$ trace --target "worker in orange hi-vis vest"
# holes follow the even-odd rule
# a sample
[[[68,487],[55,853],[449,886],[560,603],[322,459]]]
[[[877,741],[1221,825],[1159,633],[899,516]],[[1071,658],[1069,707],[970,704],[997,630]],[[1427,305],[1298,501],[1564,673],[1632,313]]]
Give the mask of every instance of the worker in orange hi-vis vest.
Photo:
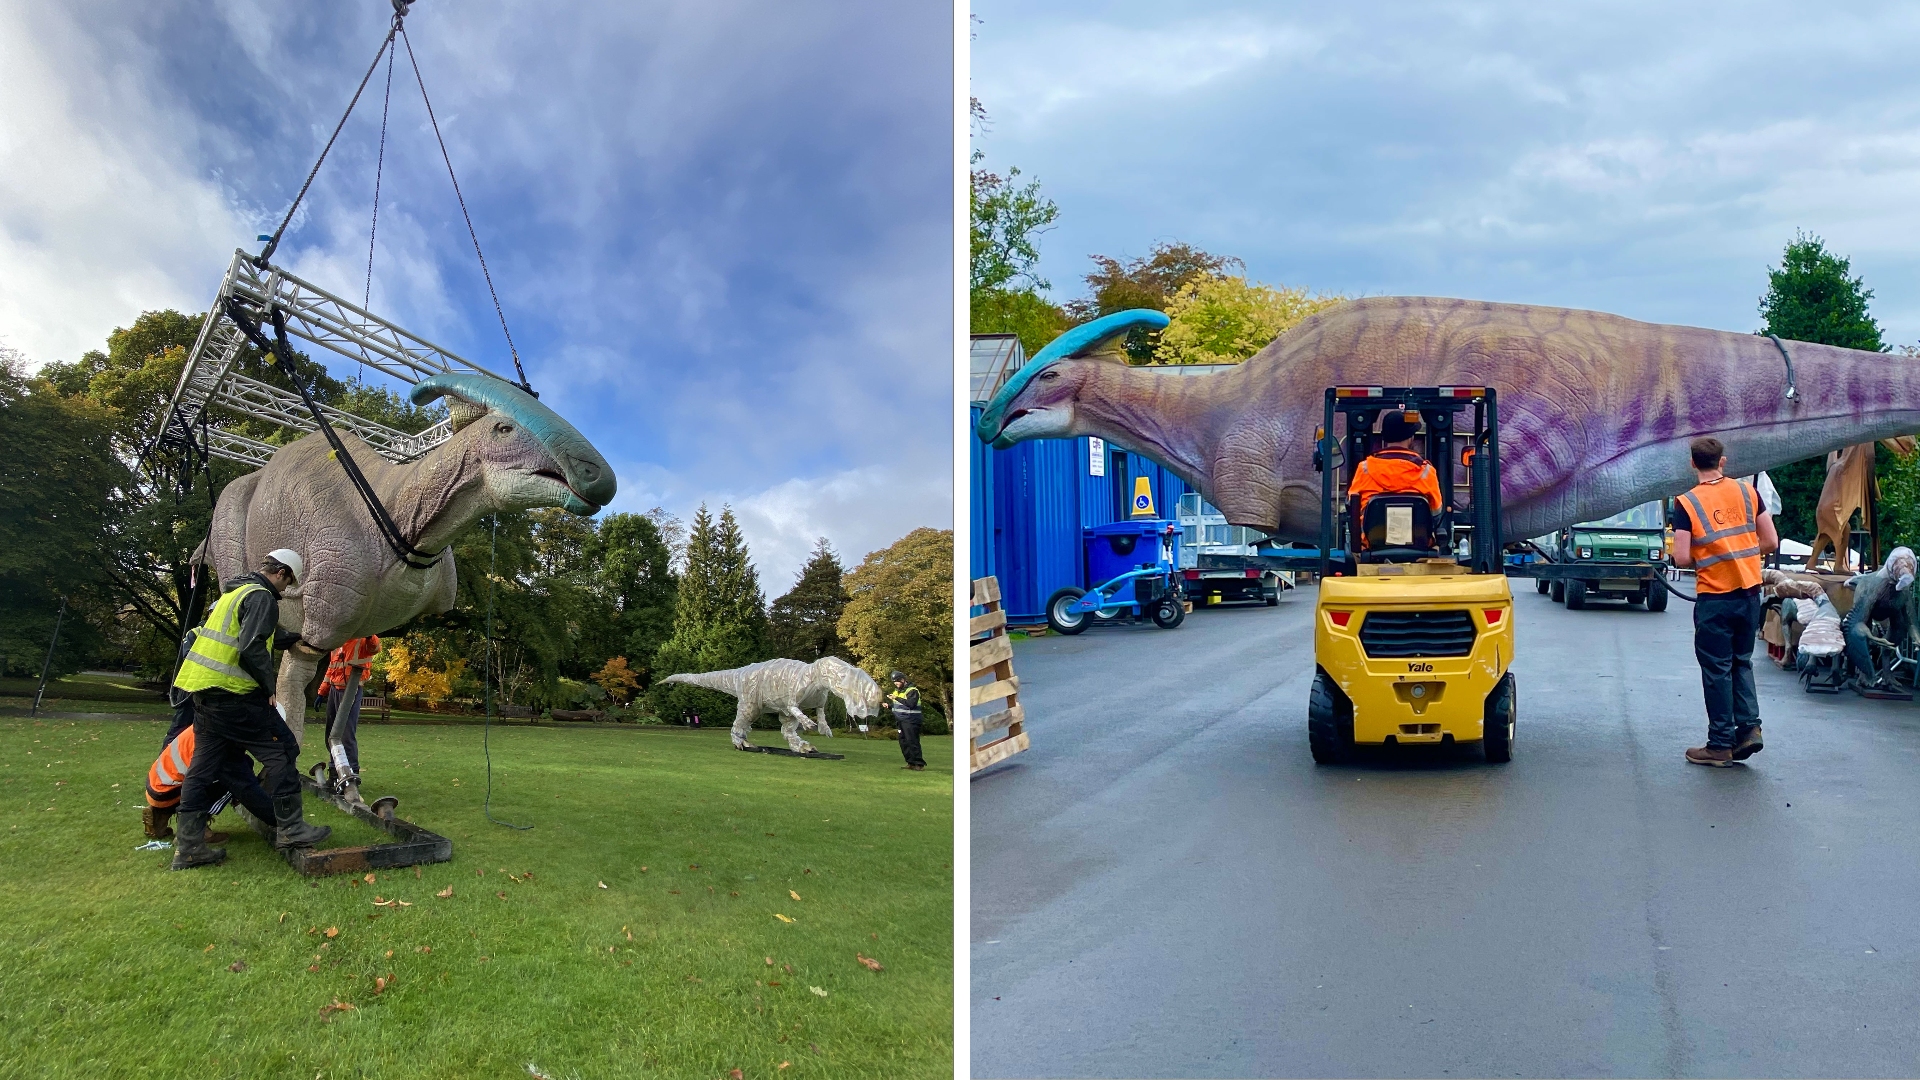
[[[1438,515],[1443,504],[1436,469],[1411,447],[1418,433],[1418,421],[1398,409],[1381,416],[1380,433],[1384,446],[1361,461],[1355,469],[1348,494],[1361,498],[1359,512],[1364,516],[1366,506],[1373,496],[1383,494],[1418,494],[1426,497],[1434,514]]]
[[[1764,749],[1751,656],[1762,613],[1762,559],[1780,545],[1772,518],[1757,492],[1744,482],[1725,476],[1725,446],[1715,437],[1693,439],[1689,450],[1699,483],[1675,501],[1673,564],[1696,570],[1694,617],[1696,657],[1701,668],[1708,724],[1706,745],[1685,750],[1687,762],[1726,768]]]
[[[333,651],[320,690],[325,697],[329,736],[339,742],[345,750],[351,771],[356,777],[359,773],[357,731],[364,685],[370,669],[370,663],[381,651],[380,638],[372,635],[349,640]]]
[[[183,783],[194,754],[195,737],[190,706],[183,725],[176,716],[175,728],[169,731],[160,755],[149,768],[145,786],[146,805],[143,809],[143,824],[146,837],[158,840],[172,837],[168,823],[179,803]],[[209,816],[216,815],[231,802],[237,802],[249,826],[265,839],[271,841],[273,810],[271,801],[252,772],[244,754],[234,755],[215,783],[214,802]],[[227,841],[227,834],[209,831],[207,843],[218,843]]]

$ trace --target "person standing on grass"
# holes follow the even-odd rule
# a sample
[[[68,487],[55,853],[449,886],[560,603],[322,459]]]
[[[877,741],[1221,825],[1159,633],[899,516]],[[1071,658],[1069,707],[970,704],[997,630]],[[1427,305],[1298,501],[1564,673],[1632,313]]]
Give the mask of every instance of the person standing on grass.
[[[1740,480],[1725,477],[1725,446],[1715,437],[1693,439],[1689,452],[1699,483],[1675,501],[1673,559],[1675,566],[1696,568],[1696,600],[1694,610],[1696,656],[1701,669],[1708,724],[1707,744],[1685,751],[1688,763],[1725,768],[1764,749],[1751,656],[1761,617],[1762,559],[1780,545],[1773,521],[1754,489]]]
[[[899,733],[899,744],[906,763],[904,767],[916,772],[925,768],[920,739],[923,716],[920,704],[920,693],[917,688],[910,685],[904,673],[896,670],[889,673],[893,688],[884,702],[892,711]]]
[[[370,671],[370,661],[381,652],[379,637],[371,635],[366,637],[351,639],[332,652],[321,687],[326,699],[327,731],[330,737],[337,739],[346,751],[351,771],[358,776],[357,731],[365,683]]]

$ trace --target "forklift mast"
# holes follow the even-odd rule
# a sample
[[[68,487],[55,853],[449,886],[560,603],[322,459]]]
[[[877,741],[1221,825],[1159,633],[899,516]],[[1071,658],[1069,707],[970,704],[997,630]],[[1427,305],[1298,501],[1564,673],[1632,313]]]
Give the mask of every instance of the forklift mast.
[[[1421,422],[1415,445],[1437,472],[1443,503],[1433,534],[1446,539],[1448,556],[1455,555],[1451,538],[1455,528],[1464,527],[1469,535],[1468,553],[1458,560],[1476,575],[1504,573],[1498,449],[1497,395],[1494,388],[1457,386],[1423,387],[1329,386],[1314,459],[1323,480],[1319,572],[1323,579],[1335,571],[1335,551],[1343,552],[1343,562],[1350,562],[1357,547],[1357,527],[1348,511],[1347,491],[1358,463],[1378,448],[1379,438],[1374,432],[1378,416],[1391,409],[1419,414]],[[1466,469],[1467,506],[1460,507],[1455,469]]]

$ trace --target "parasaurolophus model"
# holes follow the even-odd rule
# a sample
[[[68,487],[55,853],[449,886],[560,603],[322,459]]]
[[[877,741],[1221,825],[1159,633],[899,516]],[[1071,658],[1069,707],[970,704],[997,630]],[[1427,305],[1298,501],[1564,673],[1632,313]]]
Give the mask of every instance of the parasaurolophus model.
[[[815,753],[815,748],[800,736],[799,729],[809,729],[833,736],[825,711],[829,694],[838,696],[854,719],[876,716],[883,696],[877,684],[864,670],[840,658],[831,655],[809,663],[791,659],[776,659],[736,668],[703,673],[684,673],[667,676],[663,681],[698,686],[737,697],[736,718],[730,731],[734,748],[746,750],[753,719],[768,712],[782,717],[781,732],[792,752],[803,754]],[[814,710],[815,716],[810,719],[806,710]]]
[[[1133,327],[1164,327],[1167,317],[1154,311],[1126,311],[1076,327],[1043,349],[996,394],[978,421],[977,436],[1001,448],[1028,439],[1098,435],[1158,461],[1198,489],[1233,524],[1260,529],[1283,539],[1312,542],[1318,538],[1321,484],[1311,459],[1326,387],[1486,385],[1498,390],[1504,535],[1536,536],[1682,492],[1695,482],[1686,445],[1697,436],[1716,436],[1726,445],[1729,471],[1742,476],[1859,443],[1920,431],[1920,369],[1905,357],[1731,332],[1648,323],[1592,311],[1426,297],[1385,297],[1349,301],[1308,318],[1228,372],[1186,377],[1126,365],[1100,350]]]
[[[440,553],[436,564],[422,569],[404,564],[388,545],[323,435],[314,432],[279,449],[265,466],[228,483],[217,500],[203,559],[224,583],[258,567],[270,550],[289,547],[305,559],[305,576],[280,602],[281,626],[303,638],[281,661],[276,695],[297,741],[304,743],[305,688],[325,654],[349,639],[387,632],[422,613],[447,611],[456,599],[456,569],[449,543],[458,532],[488,511],[560,506],[583,517],[597,512],[616,492],[615,473],[597,450],[574,427],[530,394],[500,379],[470,374],[443,374],[421,381],[410,392],[416,405],[446,398],[455,434],[413,461],[394,465],[346,430],[339,436],[402,532],[417,550]]]

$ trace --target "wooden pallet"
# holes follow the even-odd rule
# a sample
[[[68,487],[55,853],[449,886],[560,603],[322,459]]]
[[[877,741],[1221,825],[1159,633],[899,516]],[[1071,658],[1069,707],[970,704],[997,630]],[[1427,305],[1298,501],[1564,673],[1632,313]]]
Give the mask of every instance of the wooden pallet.
[[[990,681],[970,686],[970,707],[988,706],[988,715],[974,715],[971,720],[970,772],[978,772],[1030,747],[1029,738],[1024,729],[1024,710],[1018,699],[1019,681],[1013,672],[1011,643],[997,579],[990,576],[972,581],[971,605],[985,610],[970,618],[969,682],[991,675]],[[1004,729],[1006,735],[982,744],[981,736]]]

